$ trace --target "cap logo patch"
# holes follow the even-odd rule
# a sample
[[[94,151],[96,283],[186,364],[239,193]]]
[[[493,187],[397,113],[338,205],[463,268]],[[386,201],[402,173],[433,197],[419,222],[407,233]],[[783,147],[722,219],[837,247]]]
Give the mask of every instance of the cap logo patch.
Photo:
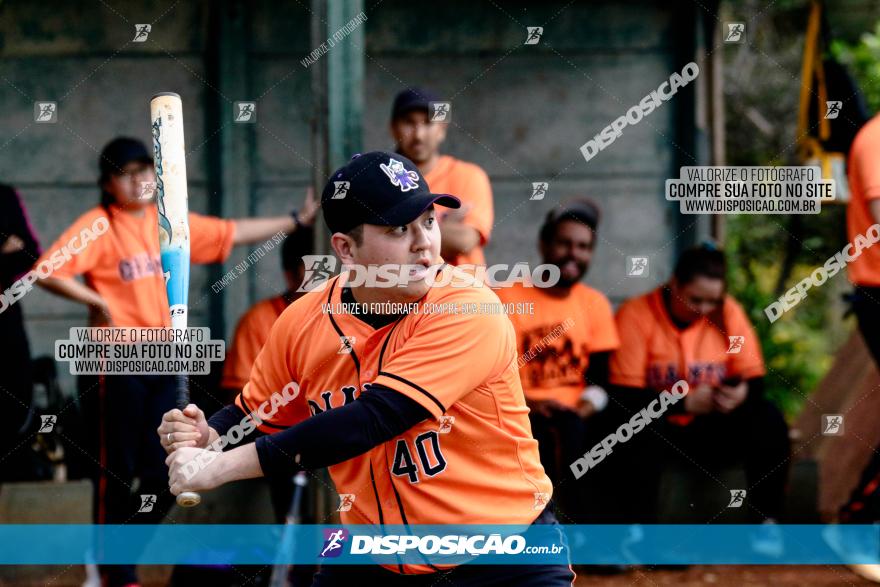
[[[391,158],[387,164],[380,164],[380,167],[389,178],[392,184],[397,187],[403,192],[418,188],[419,175],[414,171],[407,170],[401,162]]]

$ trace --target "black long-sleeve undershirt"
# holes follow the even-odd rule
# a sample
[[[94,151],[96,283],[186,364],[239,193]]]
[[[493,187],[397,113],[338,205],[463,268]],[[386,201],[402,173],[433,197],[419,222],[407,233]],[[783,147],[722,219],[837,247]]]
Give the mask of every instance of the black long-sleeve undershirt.
[[[392,389],[374,384],[352,403],[317,414],[285,430],[268,435],[254,431],[249,437],[254,438],[261,467],[265,476],[289,476],[298,470],[323,468],[349,460],[403,433],[432,415],[417,402]],[[234,404],[221,409],[209,419],[209,425],[222,436],[234,425],[240,423],[245,413]]]

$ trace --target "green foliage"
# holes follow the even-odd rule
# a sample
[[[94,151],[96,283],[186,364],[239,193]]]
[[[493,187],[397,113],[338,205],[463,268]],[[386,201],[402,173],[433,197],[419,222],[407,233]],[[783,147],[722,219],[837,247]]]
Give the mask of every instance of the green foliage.
[[[870,112],[880,112],[880,22],[876,23],[872,32],[863,33],[857,43],[852,43],[841,40],[833,40],[830,49],[833,56],[848,67],[857,80],[863,92]]]
[[[761,341],[767,368],[766,384],[769,396],[791,418],[795,415],[828,370],[838,346],[853,326],[843,322],[839,295],[850,288],[844,270],[820,287],[810,289],[807,297],[771,325],[763,311],[766,306],[841,249],[846,242],[845,205],[825,205],[820,215],[746,215],[725,217],[725,248],[729,256],[729,290],[749,314]],[[724,90],[725,94],[727,163],[731,165],[800,165],[795,152],[802,54],[809,3],[802,0],[777,2],[768,11],[760,0],[739,0],[727,4],[732,14],[755,14],[748,22],[749,44],[726,47]],[[830,52],[849,68],[864,93],[871,112],[880,111],[880,23],[874,26],[880,11],[864,6],[859,16],[850,16],[856,3],[845,1],[827,4],[833,31],[849,41],[834,41]],[[861,34],[868,27],[872,32]]]
[[[774,291],[781,267],[778,243],[774,248],[771,240],[778,239],[777,228],[763,218],[755,223],[754,216],[732,217],[728,226],[732,235],[727,244],[730,265],[729,280],[731,292],[747,311],[760,340],[767,366],[766,388],[768,396],[790,417],[794,417],[830,366],[834,349],[827,332],[834,318],[828,315],[826,308],[834,291],[827,282],[823,287],[810,289],[808,297],[771,325],[763,310],[777,298]],[[828,257],[814,262],[805,255],[798,262],[784,287],[789,288],[808,275]],[[833,279],[847,279],[841,272]]]
[[[830,314],[829,307],[837,291],[830,280],[821,287],[811,289],[805,299],[771,325],[763,310],[778,297],[776,290],[782,263],[784,245],[790,228],[785,217],[744,215],[728,217],[726,244],[729,266],[729,290],[745,309],[755,327],[761,343],[767,367],[766,387],[768,396],[790,417],[794,417],[830,366],[835,351],[833,338],[828,331],[841,327],[841,317]],[[783,287],[790,288],[839,250],[845,241],[839,234],[845,209],[839,206],[824,210],[820,216],[803,217],[798,221],[803,222],[803,249],[796,255],[794,266]],[[842,271],[833,280],[847,280]]]

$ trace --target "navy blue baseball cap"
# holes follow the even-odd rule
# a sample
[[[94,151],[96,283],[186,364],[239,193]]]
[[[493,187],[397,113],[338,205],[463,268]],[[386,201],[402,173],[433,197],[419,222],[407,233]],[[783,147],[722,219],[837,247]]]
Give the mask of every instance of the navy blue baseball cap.
[[[124,166],[133,161],[138,161],[147,164],[153,164],[152,154],[141,140],[128,137],[119,137],[114,139],[105,146],[99,158],[99,169],[103,178],[113,174],[121,173]]]
[[[397,94],[393,103],[391,117],[392,121],[409,112],[415,110],[421,110],[427,112],[430,110],[430,102],[436,102],[440,100],[437,95],[430,91],[422,88],[412,87],[404,90]]]
[[[346,165],[333,172],[322,193],[321,202],[325,222],[332,233],[339,232],[346,233],[362,224],[370,224],[384,226],[402,226],[414,221],[433,204],[451,208],[459,208],[461,204],[457,197],[447,194],[433,194],[414,163],[400,154],[381,151],[375,151],[356,155]]]

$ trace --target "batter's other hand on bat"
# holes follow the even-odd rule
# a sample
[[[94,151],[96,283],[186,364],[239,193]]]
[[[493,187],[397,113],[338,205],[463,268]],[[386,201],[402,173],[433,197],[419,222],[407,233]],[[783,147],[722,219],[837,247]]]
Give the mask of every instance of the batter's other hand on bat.
[[[223,464],[217,461],[222,461],[223,453],[201,448],[183,447],[170,454],[166,459],[166,464],[169,468],[169,487],[172,494],[176,496],[184,492],[199,492],[213,489],[224,483],[222,478]]]
[[[184,410],[174,409],[167,412],[163,415],[162,421],[157,430],[161,444],[168,454],[182,448],[204,448],[209,444],[210,432],[204,412],[194,404],[189,404]]]

